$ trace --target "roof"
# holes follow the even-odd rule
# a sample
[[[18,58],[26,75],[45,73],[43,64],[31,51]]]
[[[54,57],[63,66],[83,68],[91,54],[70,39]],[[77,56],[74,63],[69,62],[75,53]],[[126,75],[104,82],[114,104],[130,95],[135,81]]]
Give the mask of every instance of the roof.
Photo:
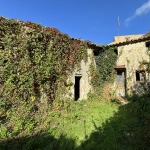
[[[34,25],[38,24],[40,27],[45,28],[53,29],[57,31],[59,33],[63,35],[69,36],[67,37],[73,40],[75,40],[86,43],[88,47],[93,49],[94,51],[98,51],[104,48],[103,47],[102,45],[98,45],[94,43],[90,42],[92,41],[85,40],[78,38],[73,38],[66,34],[59,31],[58,29],[49,27],[45,27],[37,23],[27,21],[27,22],[22,21],[17,19],[9,19],[2,16],[0,16],[0,21],[3,20],[8,20],[9,21],[13,20],[14,21],[18,24],[20,23],[25,24],[29,23],[33,25],[36,24]]]
[[[150,30],[147,34],[143,35],[143,39],[145,37],[149,37],[150,35]]]
[[[134,40],[139,38],[143,36],[143,34],[140,34],[136,35],[128,35],[120,36],[116,36],[114,37],[114,41],[111,43],[109,44],[116,44],[121,42],[125,42],[130,40]]]
[[[141,42],[150,40],[150,32],[146,33],[148,34],[135,35],[121,36],[118,37],[125,37],[123,38],[125,39],[120,42],[113,42],[105,46],[107,47],[118,46],[131,44]]]

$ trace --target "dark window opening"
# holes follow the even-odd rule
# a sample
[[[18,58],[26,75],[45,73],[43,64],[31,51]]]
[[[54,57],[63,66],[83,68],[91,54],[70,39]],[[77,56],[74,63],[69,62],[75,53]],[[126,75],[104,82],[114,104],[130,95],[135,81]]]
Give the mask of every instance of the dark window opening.
[[[117,56],[118,54],[118,50],[116,49],[115,48],[114,52]]]
[[[3,50],[4,50],[4,46],[2,45],[0,45],[0,49]]]
[[[147,50],[150,48],[150,41],[149,41],[145,43],[146,47],[146,51]]]
[[[136,81],[145,81],[146,77],[146,75],[144,71],[136,71]]]
[[[76,102],[80,97],[80,82],[81,76],[75,76],[75,85],[74,90],[75,98]]]
[[[98,56],[99,55],[99,51],[94,51],[94,56]]]
[[[138,72],[136,72],[136,81],[140,81],[140,73]]]

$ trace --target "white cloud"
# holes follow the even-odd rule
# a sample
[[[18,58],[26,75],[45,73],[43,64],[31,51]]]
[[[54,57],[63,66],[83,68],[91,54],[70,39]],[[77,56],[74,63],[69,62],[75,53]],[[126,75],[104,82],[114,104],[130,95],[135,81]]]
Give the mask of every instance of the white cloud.
[[[137,8],[134,14],[135,15],[133,15],[125,20],[125,25],[128,26],[130,21],[139,16],[146,14],[150,11],[150,0],[148,0],[148,2],[143,4],[141,7]]]

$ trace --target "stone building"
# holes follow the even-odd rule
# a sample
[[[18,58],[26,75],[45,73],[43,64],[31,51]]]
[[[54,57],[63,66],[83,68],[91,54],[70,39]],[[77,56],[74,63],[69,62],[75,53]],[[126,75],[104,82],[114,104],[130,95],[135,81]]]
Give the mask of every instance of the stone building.
[[[128,94],[132,94],[134,92],[138,94],[143,94],[145,90],[146,87],[147,89],[147,82],[150,77],[146,71],[145,70],[145,66],[142,66],[141,63],[143,60],[150,61],[150,55],[147,50],[150,45],[150,32],[146,34],[119,36],[114,37],[114,42],[110,43],[105,47],[116,47],[115,53],[118,55],[118,60],[117,58],[116,66],[113,67],[116,71],[116,76],[115,81],[112,88],[116,96],[125,96],[128,92]],[[72,86],[70,86],[70,89],[68,93],[68,96],[73,98],[76,100],[86,99],[87,98],[87,94],[91,91],[92,88],[90,83],[91,79],[90,72],[90,64],[94,64],[96,68],[96,63],[93,55],[104,48],[95,44],[91,44],[87,50],[87,52],[88,56],[86,61],[81,60],[81,66],[80,70],[76,69],[68,79],[68,80],[73,82]]]
[[[130,94],[134,92],[138,94],[141,94],[146,90],[148,81],[150,78],[149,74],[145,71],[145,66],[141,65],[141,63],[143,60],[150,61],[150,53],[148,53],[148,48],[150,45],[150,32],[144,35],[137,35],[119,36],[115,37],[113,42],[106,46],[115,46],[116,48],[116,52],[118,56],[117,62],[115,67],[114,67],[116,71],[116,78],[113,88],[115,91],[116,96],[125,96],[126,93]]]
[[[68,81],[69,83],[71,80],[72,84],[72,86],[71,84],[68,94],[67,92],[67,97],[77,100],[87,99],[87,96],[90,91],[91,91],[92,87],[90,83],[91,82],[90,69],[91,64],[95,66],[96,68],[96,61],[95,63],[94,53],[96,53],[98,51],[102,50],[102,46],[96,46],[98,45],[91,43],[93,44],[88,45],[87,54],[87,58],[84,62],[84,60],[81,61],[80,69],[75,69],[71,75],[69,76]]]
[[[143,60],[150,61],[150,55],[147,50],[150,45],[150,32],[146,34],[122,36],[116,36],[113,42],[107,45],[106,48],[113,46],[117,47],[115,53],[119,56],[115,67],[117,75],[113,88],[116,92],[117,97],[118,95],[125,96],[126,92],[130,93],[134,91],[138,93],[142,93],[143,89],[141,86],[146,84],[146,82],[150,77],[145,71],[145,68],[140,65]],[[2,27],[6,26],[4,30],[1,31],[0,44],[0,49],[3,50],[6,46],[2,45],[7,38],[11,41],[17,41],[14,47],[12,43],[12,50],[17,49],[16,45],[23,44],[21,47],[22,51],[24,47],[24,52],[26,52],[28,46],[28,52],[32,51],[36,52],[36,49],[39,49],[38,45],[39,46],[45,34],[47,38],[47,32],[50,32],[48,40],[43,40],[47,44],[42,44],[42,50],[48,49],[52,48],[53,50],[60,47],[56,47],[57,42],[54,42],[54,37],[50,37],[50,35],[57,36],[55,35],[59,34],[65,38],[70,39],[74,39],[65,34],[61,33],[56,29],[53,29],[49,27],[44,27],[38,24],[27,22],[26,23],[18,20],[10,20],[0,17],[0,22],[1,20]],[[63,91],[62,93],[66,96],[72,98],[76,100],[85,99],[87,98],[87,94],[92,90],[91,83],[90,67],[92,63],[96,67],[95,59],[94,58],[94,54],[98,54],[102,49],[103,51],[103,46],[99,46],[91,42],[85,41],[87,43],[87,56],[86,60],[81,60],[80,69],[75,68],[71,75],[67,76],[67,81],[69,86],[67,90],[67,94]],[[27,46],[24,43],[33,43]],[[20,38],[21,42],[18,42],[17,37]],[[65,45],[62,52],[65,52]],[[13,34],[9,34],[13,32],[12,31],[17,33]],[[42,34],[34,34],[40,32]],[[17,56],[13,54],[13,58]],[[43,55],[42,57],[38,60],[42,60]],[[51,81],[55,78],[50,78]],[[18,36],[19,33],[22,36]],[[59,44],[63,46],[63,43]],[[50,95],[54,95],[52,92]],[[15,27],[18,25],[19,28]],[[40,75],[43,73],[42,70]],[[35,42],[37,40],[38,44]],[[44,45],[47,46],[43,48]],[[34,84],[37,86],[39,84]],[[17,38],[13,38],[16,36]],[[63,37],[60,41],[62,41]]]
[[[11,72],[8,76],[13,72],[13,76],[17,82],[18,86],[14,85],[20,93],[18,87],[23,87],[19,89],[23,91],[22,97],[26,97],[30,94],[23,94],[30,92],[25,92],[22,89],[32,89],[33,87],[32,95],[38,95],[40,101],[45,103],[48,99],[52,102],[56,95],[56,89],[59,94],[61,98],[63,95],[76,100],[85,99],[87,98],[87,94],[90,92],[91,88],[90,79],[91,81],[90,70],[90,65],[95,63],[94,52],[101,50],[103,46],[99,46],[89,41],[84,41],[80,39],[75,39],[65,34],[54,28],[46,27],[40,25],[40,24],[29,22],[24,22],[19,20],[11,19],[7,19],[0,16],[0,22],[1,26],[0,33],[0,55],[2,59],[0,66],[0,76],[2,79],[5,75],[2,70],[6,68],[2,65],[8,63],[8,58],[14,60],[9,62],[18,64],[12,66],[17,66],[17,69],[14,67],[16,70]],[[87,56],[85,60],[80,60],[84,58],[82,57],[77,60],[76,56],[82,54],[77,52],[82,49],[75,48],[82,46],[87,49]],[[67,84],[64,80],[64,86],[62,87],[57,87],[61,79],[58,77],[64,72],[64,76],[61,77],[67,79]],[[27,88],[20,83],[21,79],[27,77],[28,79],[28,75],[31,75],[31,81],[25,80]],[[5,80],[2,82],[0,82],[1,89],[5,88]],[[72,63],[80,63],[79,68],[73,68],[76,66]],[[6,54],[8,50],[12,52],[9,54],[9,58]],[[69,68],[65,73],[66,66],[73,67]],[[27,62],[20,63],[21,60],[25,60]],[[85,43],[84,47],[81,42]],[[34,100],[36,96],[32,96]],[[6,44],[10,42],[12,44]],[[71,54],[72,50],[74,52]],[[69,60],[71,62],[69,65]],[[57,79],[58,83],[56,85]],[[74,57],[76,60],[73,60]],[[43,62],[47,62],[46,64]],[[22,69],[18,69],[19,67]],[[21,70],[25,69],[25,71]]]

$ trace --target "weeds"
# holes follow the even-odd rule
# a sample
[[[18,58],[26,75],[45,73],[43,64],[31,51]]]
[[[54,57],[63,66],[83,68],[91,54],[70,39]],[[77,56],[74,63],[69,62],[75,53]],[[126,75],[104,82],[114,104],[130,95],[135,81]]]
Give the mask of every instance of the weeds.
[[[28,149],[33,150],[37,148],[45,150],[43,149],[47,148],[52,149],[58,147],[65,150],[73,147],[78,147],[82,141],[89,137],[94,129],[93,121],[97,127],[98,126],[107,120],[117,109],[115,105],[110,105],[110,103],[104,103],[97,100],[99,99],[94,100],[94,96],[93,99],[85,101],[76,102],[72,101],[64,101],[62,106],[59,105],[59,110],[54,104],[54,107],[48,110],[41,107],[37,109],[39,111],[33,111],[33,106],[22,102],[18,108],[15,107],[7,112],[7,120],[5,120],[5,124],[2,122],[0,129],[0,140],[1,138],[0,146],[3,147],[2,150],[4,150],[7,148],[17,149],[24,150]],[[47,144],[43,143],[43,139],[49,139],[49,143],[48,141]],[[67,139],[72,139],[73,146],[71,146]],[[34,141],[37,137],[33,135],[38,135],[38,143]],[[19,144],[13,145],[13,141]],[[101,120],[98,119],[101,115]],[[23,142],[22,139],[26,139]],[[53,138],[52,143],[50,142]],[[58,141],[60,142],[58,146]],[[64,141],[61,138],[63,137]],[[21,147],[18,146],[21,144]],[[15,140],[12,139],[15,138]],[[44,133],[44,138],[43,136]],[[32,137],[34,138],[29,138]]]
[[[44,111],[42,107],[39,114],[37,110],[34,114],[31,110],[31,106],[24,104],[21,105],[20,108],[15,108],[11,111],[7,113],[7,119],[1,123],[0,132],[0,150],[5,150],[9,149],[14,150],[18,149],[21,150],[75,150],[99,150],[103,149],[108,150],[130,150],[139,149],[148,150],[150,146],[149,142],[150,138],[150,126],[149,128],[150,120],[150,100],[149,102],[150,95],[137,96],[135,95],[132,97],[128,97],[129,102],[125,105],[120,105],[118,100],[106,101],[94,97],[86,101],[76,102],[64,102],[64,107],[58,110],[55,106],[53,109],[47,110],[43,114]]]

